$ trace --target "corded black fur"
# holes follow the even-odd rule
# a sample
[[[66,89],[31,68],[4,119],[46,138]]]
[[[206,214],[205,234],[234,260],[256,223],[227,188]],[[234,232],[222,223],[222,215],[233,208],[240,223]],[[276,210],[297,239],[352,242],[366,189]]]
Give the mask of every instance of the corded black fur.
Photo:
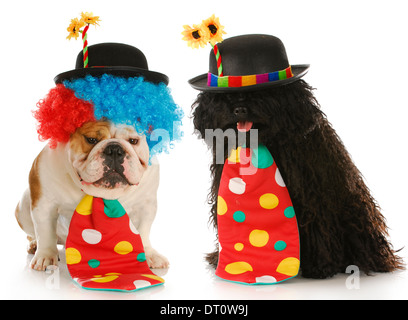
[[[276,162],[290,194],[298,222],[301,244],[301,266],[302,276],[313,278],[326,278],[345,271],[348,265],[357,265],[362,272],[388,272],[404,268],[402,260],[395,253],[387,239],[388,233],[384,218],[358,170],[352,161],[342,142],[321,110],[312,92],[312,88],[302,79],[291,84],[261,91],[234,93],[219,93],[201,92],[193,105],[193,119],[195,128],[204,139],[206,129],[236,129],[237,121],[253,121],[253,128],[258,129],[259,141],[268,148]],[[214,161],[211,167],[212,185],[209,197],[212,221],[217,228],[217,196],[223,165],[215,162],[215,144],[213,148]],[[218,250],[207,256],[207,260],[215,267],[218,261]],[[247,108],[247,114],[237,116],[234,111],[238,106]],[[230,153],[225,142],[224,159]]]

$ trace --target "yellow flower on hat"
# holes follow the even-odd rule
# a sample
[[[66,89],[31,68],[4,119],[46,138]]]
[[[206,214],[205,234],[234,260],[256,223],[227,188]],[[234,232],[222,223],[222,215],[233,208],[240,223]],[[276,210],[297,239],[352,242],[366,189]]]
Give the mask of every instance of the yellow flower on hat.
[[[217,16],[216,18],[214,14],[209,18],[207,19],[202,22],[202,25],[209,30],[210,35],[210,39],[209,40],[210,44],[214,46],[215,44],[223,41],[222,35],[227,33],[223,30],[224,28],[225,27],[221,25],[219,21],[219,18]]]
[[[99,25],[98,22],[100,22],[99,16],[94,16],[92,12],[88,13],[89,12],[82,12],[81,15],[81,20],[85,23],[95,25]]]
[[[187,41],[188,46],[192,47],[193,48],[205,47],[208,42],[210,38],[210,33],[208,28],[206,28],[202,25],[193,25],[193,27],[187,26],[189,25],[185,25],[183,26],[184,30],[182,33],[183,37],[183,40]]]
[[[79,18],[75,18],[70,20],[72,21],[67,29],[67,31],[69,32],[69,36],[68,34],[67,38],[69,40],[74,37],[76,40],[79,36],[80,30],[85,24],[84,21],[77,19]]]

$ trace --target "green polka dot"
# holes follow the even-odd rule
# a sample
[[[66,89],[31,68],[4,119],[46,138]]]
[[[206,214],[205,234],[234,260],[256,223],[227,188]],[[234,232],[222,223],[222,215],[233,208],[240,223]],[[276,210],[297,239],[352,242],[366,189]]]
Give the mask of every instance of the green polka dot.
[[[289,207],[287,207],[284,211],[284,216],[287,218],[293,218],[295,216],[295,212],[293,207],[291,206]]]
[[[286,244],[284,241],[280,240],[278,241],[274,244],[274,249],[277,251],[281,251],[285,249],[287,245]]]
[[[237,222],[240,223],[244,222],[246,217],[244,212],[240,211],[236,211],[233,215],[233,219]]]
[[[272,156],[268,149],[263,145],[259,145],[258,148],[253,149],[253,153],[251,161],[255,168],[264,169],[270,167],[273,163],[274,161]]]
[[[104,199],[103,201],[105,206],[104,208],[104,212],[108,217],[113,218],[119,218],[126,214],[126,212],[125,210],[119,202],[118,200],[108,200]]]
[[[88,261],[88,265],[92,268],[96,268],[99,267],[100,263],[101,262],[95,259],[92,259]]]
[[[140,253],[139,253],[137,257],[137,261],[142,262],[146,261],[146,257],[144,252]]]

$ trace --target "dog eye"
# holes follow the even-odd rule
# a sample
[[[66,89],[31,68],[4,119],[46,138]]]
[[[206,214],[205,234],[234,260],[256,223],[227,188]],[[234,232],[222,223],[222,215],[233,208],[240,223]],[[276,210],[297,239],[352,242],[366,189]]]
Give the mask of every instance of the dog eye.
[[[139,139],[137,138],[130,138],[128,141],[130,144],[135,145],[138,143]]]
[[[90,137],[87,137],[85,136],[86,141],[90,144],[93,145],[95,145],[99,142],[98,139]]]

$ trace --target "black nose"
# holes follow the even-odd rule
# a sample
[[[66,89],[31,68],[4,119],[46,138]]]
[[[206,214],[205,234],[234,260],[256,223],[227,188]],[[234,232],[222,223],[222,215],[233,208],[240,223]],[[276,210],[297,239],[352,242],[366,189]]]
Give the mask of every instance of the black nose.
[[[123,148],[120,144],[116,143],[111,143],[113,144],[108,144],[105,148],[103,152],[105,155],[110,157],[117,158],[119,159],[124,157],[125,153],[125,152]]]
[[[245,107],[236,107],[233,112],[236,116],[240,118],[241,117],[246,117],[248,114],[248,109]]]

